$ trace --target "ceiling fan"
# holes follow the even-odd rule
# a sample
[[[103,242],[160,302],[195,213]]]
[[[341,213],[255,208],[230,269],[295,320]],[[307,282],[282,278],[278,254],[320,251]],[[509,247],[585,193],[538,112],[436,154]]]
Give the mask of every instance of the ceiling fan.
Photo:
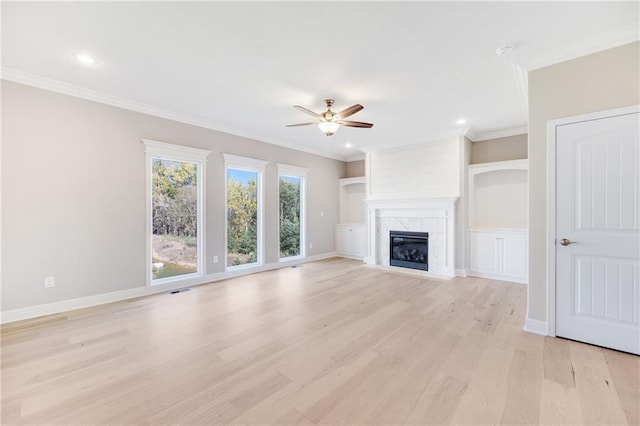
[[[345,121],[344,119],[362,110],[364,108],[361,104],[356,104],[346,108],[339,112],[333,112],[331,108],[334,102],[333,98],[324,100],[328,109],[324,112],[319,114],[301,106],[296,105],[293,107],[309,115],[316,117],[318,121],[296,124],[287,125],[286,127],[296,127],[312,125],[316,125],[324,132],[326,136],[330,136],[334,134],[340,126],[367,128],[371,128],[374,124],[354,121]]]

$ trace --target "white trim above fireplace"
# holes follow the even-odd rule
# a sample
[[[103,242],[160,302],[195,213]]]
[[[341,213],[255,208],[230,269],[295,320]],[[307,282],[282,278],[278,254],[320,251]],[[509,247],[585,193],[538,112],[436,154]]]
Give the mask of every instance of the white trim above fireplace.
[[[404,199],[366,199],[367,211],[368,249],[365,264],[389,267],[389,230],[429,232],[429,271],[418,272],[422,275],[440,278],[451,278],[455,276],[455,206],[459,197],[444,197],[440,198]]]

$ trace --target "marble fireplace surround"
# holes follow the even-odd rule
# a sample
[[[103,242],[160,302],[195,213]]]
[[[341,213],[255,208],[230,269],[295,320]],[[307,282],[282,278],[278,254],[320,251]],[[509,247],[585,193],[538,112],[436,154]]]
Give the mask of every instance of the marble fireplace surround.
[[[420,275],[431,276],[439,278],[451,278],[455,276],[455,207],[458,197],[413,199],[405,200],[379,199],[366,199],[369,243],[368,254],[365,258],[365,263],[397,269],[389,265],[389,230],[404,231],[429,232],[429,271],[417,271],[404,268],[397,268],[406,271],[411,271]]]

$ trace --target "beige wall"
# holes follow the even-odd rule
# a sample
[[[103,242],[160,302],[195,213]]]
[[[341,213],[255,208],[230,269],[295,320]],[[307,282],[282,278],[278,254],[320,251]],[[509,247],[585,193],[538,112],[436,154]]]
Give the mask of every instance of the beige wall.
[[[206,169],[206,246],[205,274],[223,272],[223,263],[213,264],[213,255],[224,258],[225,207],[224,202],[224,164],[222,152],[269,161],[265,174],[265,263],[278,262],[278,215],[276,162],[309,168],[307,205],[308,243],[313,243],[308,256],[334,252],[334,225],[338,220],[338,180],[345,173],[345,163],[249,139],[130,111],[10,82],[2,81],[2,311],[32,306],[145,286],[145,153],[140,139],[144,138],[211,150]],[[43,285],[44,276],[56,276],[55,288],[46,290]]]
[[[361,177],[365,176],[365,163],[364,159],[362,160],[346,162],[345,173],[345,178],[357,177]]]
[[[521,135],[517,135],[487,140],[474,142],[471,149],[471,164],[487,163],[491,162],[512,160],[523,159],[527,159],[527,133]]]
[[[546,237],[547,219],[547,191],[546,168],[547,158],[546,141],[547,121],[559,118],[639,104],[640,100],[640,91],[639,78],[640,73],[639,56],[640,43],[637,42],[529,72],[529,166],[530,170],[529,191],[530,252],[529,265],[529,286],[528,317],[533,320],[546,321],[547,297],[546,291],[547,245]]]

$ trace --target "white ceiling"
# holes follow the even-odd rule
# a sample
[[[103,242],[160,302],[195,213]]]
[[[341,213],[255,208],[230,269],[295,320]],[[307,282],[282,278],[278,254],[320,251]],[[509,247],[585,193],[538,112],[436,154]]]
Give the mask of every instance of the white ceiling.
[[[262,140],[340,159],[354,158],[364,150],[413,144],[464,132],[475,138],[527,126],[525,70],[534,69],[638,39],[639,2],[523,2],[166,2],[2,3],[2,78],[25,82]],[[321,113],[325,98],[335,98],[334,111],[359,102],[366,108],[350,119],[376,123],[372,129],[341,128],[334,136],[326,137],[315,127],[285,128],[286,124],[306,122],[310,117],[291,107],[296,103]],[[93,53],[102,63],[96,67],[82,66],[73,60],[70,53],[82,51]],[[495,49],[510,42],[517,46],[509,56],[496,56]],[[465,126],[456,125],[456,119],[463,117],[469,122]],[[355,148],[343,147],[349,141]]]

